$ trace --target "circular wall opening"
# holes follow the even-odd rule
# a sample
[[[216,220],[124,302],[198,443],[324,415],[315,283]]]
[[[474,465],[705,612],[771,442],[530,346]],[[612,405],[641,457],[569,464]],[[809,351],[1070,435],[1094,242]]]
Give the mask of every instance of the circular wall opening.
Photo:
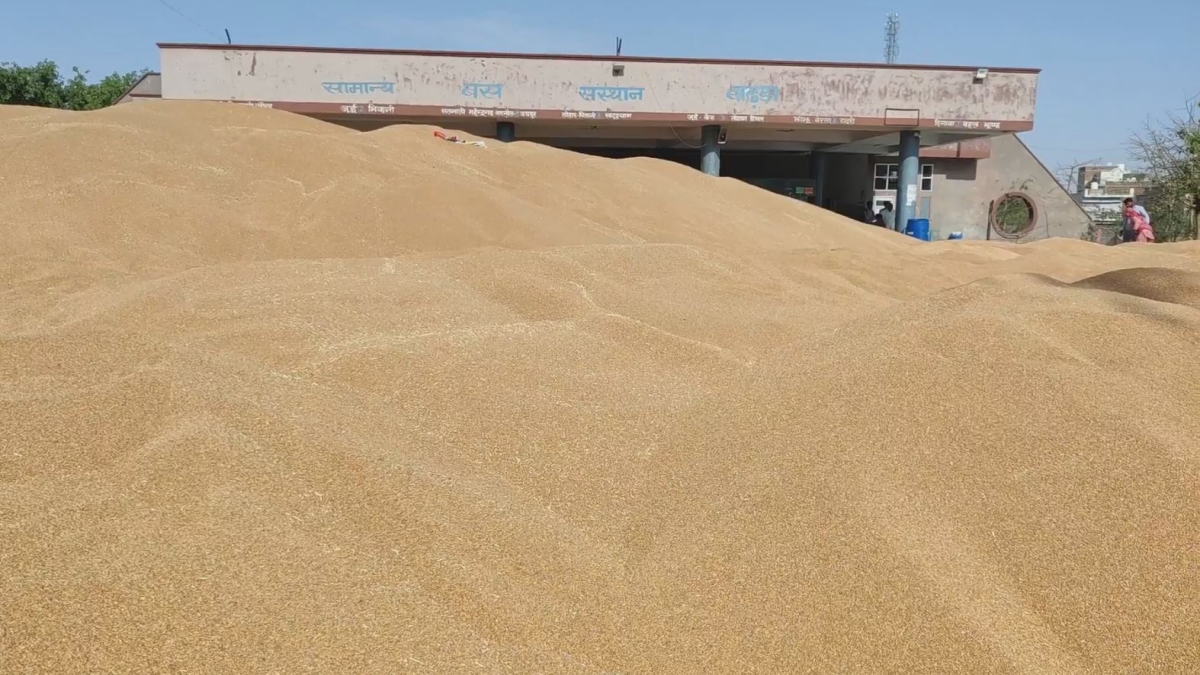
[[[990,224],[993,230],[1001,237],[1011,239],[1018,239],[1030,233],[1036,225],[1038,216],[1037,208],[1034,202],[1027,194],[1020,192],[1011,192],[1003,195],[993,202],[990,217]]]

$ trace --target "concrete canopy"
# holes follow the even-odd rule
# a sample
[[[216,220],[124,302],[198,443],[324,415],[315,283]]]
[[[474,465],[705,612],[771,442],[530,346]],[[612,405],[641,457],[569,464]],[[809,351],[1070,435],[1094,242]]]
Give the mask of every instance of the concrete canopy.
[[[163,98],[238,102],[289,110],[364,129],[404,122],[435,124],[491,136],[500,120],[516,123],[518,137],[565,146],[686,147],[699,143],[702,126],[719,125],[727,131],[727,149],[877,153],[895,150],[901,130],[921,129],[922,146],[935,146],[1032,129],[1039,70],[1027,69],[981,69],[974,67],[709,60],[669,58],[367,50],[200,44],[160,44]]]

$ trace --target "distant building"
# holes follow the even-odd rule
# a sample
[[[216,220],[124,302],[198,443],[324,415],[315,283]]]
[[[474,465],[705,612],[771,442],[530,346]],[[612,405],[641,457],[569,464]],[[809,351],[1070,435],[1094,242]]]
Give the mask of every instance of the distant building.
[[[1109,165],[1093,165],[1080,167],[1077,172],[1074,198],[1089,216],[1095,224],[1101,226],[1119,224],[1122,219],[1122,204],[1125,198],[1131,198],[1140,203],[1151,185],[1144,173],[1128,171],[1123,163]]]
[[[1032,130],[1038,75],[1037,69],[670,58],[600,55],[509,54],[202,44],[160,44],[161,76],[135,86],[127,98],[158,95],[165,99],[221,101],[294,112],[364,131],[394,124],[429,124],[505,141],[524,140],[606,157],[646,156],[688,164],[711,174],[739,179],[861,220],[891,201],[901,224],[904,216],[930,218],[933,238],[1029,240],[1057,237],[1081,238],[1092,224],[1081,207],[1016,135]],[[994,219],[1015,192],[1028,205],[1027,218]]]

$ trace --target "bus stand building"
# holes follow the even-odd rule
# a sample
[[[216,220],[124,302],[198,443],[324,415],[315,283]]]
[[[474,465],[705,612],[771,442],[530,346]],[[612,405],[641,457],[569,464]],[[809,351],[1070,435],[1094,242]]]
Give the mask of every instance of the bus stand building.
[[[936,239],[960,231],[965,238],[1023,241],[1051,237],[1082,237],[1089,230],[1088,216],[1016,135],[1033,129],[1039,71],[1031,69],[534,54],[478,53],[201,44],[160,44],[161,70],[134,86],[124,100],[151,98],[222,101],[282,109],[362,130],[403,123],[436,125],[502,141],[525,140],[607,157],[648,156],[690,164],[707,173],[740,179],[862,220],[866,208],[893,202],[900,224],[912,217],[929,218]],[[1036,220],[1016,232],[988,226],[992,203],[1011,192],[1021,192],[1035,203]]]

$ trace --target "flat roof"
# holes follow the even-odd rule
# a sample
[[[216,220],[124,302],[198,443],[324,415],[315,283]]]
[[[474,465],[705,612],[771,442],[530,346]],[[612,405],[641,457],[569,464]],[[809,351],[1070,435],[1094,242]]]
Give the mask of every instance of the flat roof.
[[[400,55],[457,58],[525,59],[542,60],[603,61],[691,64],[710,65],[742,65],[796,67],[868,68],[877,69],[964,71],[973,73],[982,66],[832,62],[723,59],[699,58],[535,53],[477,52],[426,50],[408,50],[272,45],[257,45],[206,43],[156,43],[160,49],[236,50],[371,55]],[[1004,73],[1040,74],[1041,68],[986,68],[990,71]]]

